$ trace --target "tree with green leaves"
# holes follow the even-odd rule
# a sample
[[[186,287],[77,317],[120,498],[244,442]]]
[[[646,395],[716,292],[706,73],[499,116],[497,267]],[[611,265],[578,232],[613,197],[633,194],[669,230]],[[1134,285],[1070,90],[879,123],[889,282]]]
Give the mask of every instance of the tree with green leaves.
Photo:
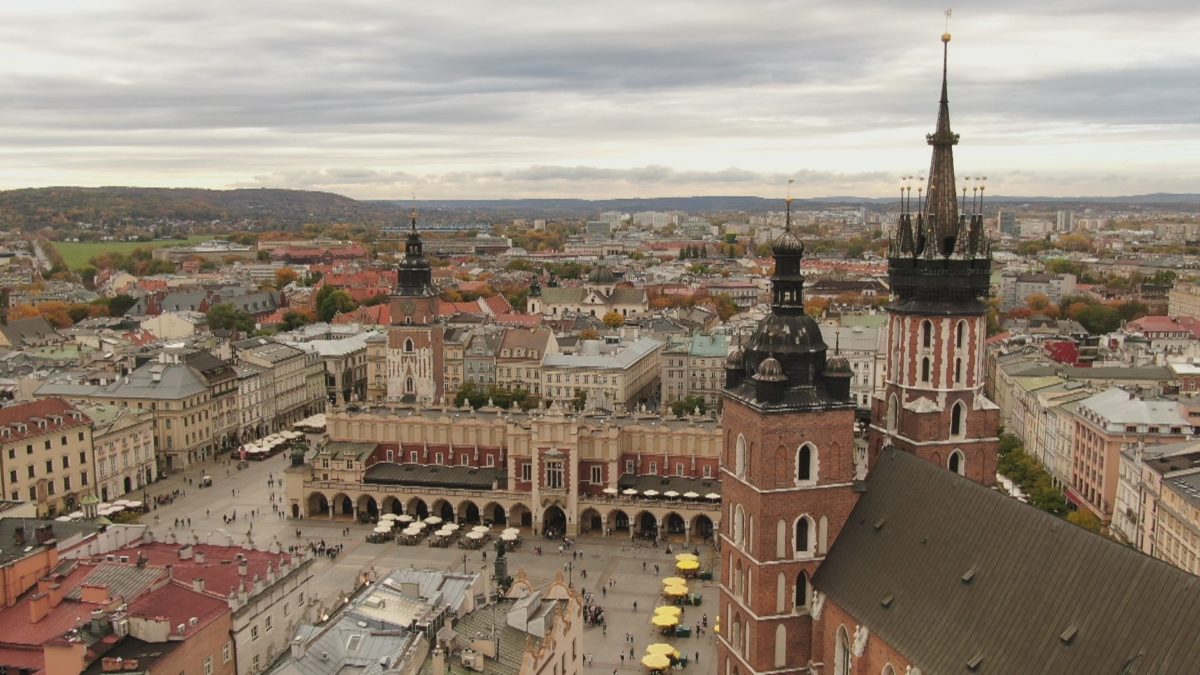
[[[341,313],[346,313],[354,310],[358,306],[346,291],[339,289],[335,289],[318,302],[317,307],[318,318],[323,322],[331,322],[335,316]],[[322,291],[326,290],[322,287]]]
[[[207,314],[207,320],[210,330],[228,330],[249,333],[255,329],[255,321],[248,313],[229,303],[219,303],[211,307]]]
[[[692,395],[680,400],[671,403],[671,409],[673,414],[680,417],[694,414],[697,408],[701,414],[705,414],[707,407],[703,397]]]
[[[282,318],[281,330],[288,331],[296,329],[312,323],[312,319],[308,313],[296,310],[292,310],[285,313]]]

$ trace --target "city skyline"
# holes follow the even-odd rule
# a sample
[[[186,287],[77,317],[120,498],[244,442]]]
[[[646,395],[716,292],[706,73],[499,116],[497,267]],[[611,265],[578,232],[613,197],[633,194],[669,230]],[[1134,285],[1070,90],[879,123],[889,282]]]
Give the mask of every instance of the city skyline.
[[[351,3],[334,16],[318,3],[291,3],[284,14],[265,7],[219,2],[177,9],[140,1],[88,3],[62,1],[3,10],[0,77],[8,94],[0,124],[0,189],[54,185],[136,185],[158,187],[273,187],[326,190],[358,198],[606,198],[736,194],[777,197],[790,177],[797,197],[889,196],[902,175],[926,175],[938,90],[943,6],[925,2],[901,10],[799,2],[738,4],[616,3],[566,10],[527,3],[507,4],[499,17],[485,4],[394,9],[375,2]],[[962,143],[957,150],[959,177],[985,173],[994,195],[1099,196],[1192,191],[1200,174],[1192,159],[1200,148],[1200,47],[1187,38],[1200,27],[1200,10],[1177,1],[1143,5],[1067,2],[1006,4],[1002,12],[965,7],[950,23],[950,102]]]

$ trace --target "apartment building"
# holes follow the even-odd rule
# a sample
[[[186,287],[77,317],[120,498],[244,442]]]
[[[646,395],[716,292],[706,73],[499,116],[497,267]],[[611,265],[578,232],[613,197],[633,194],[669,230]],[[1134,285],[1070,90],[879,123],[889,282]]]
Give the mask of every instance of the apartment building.
[[[148,409],[140,409],[108,404],[80,405],[80,409],[93,423],[93,448],[97,493],[101,501],[111,501],[141,489],[156,479],[157,471],[154,441],[154,412]]]
[[[541,396],[543,380],[542,375],[543,360],[549,355],[558,353],[558,343],[551,331],[543,328],[535,329],[509,329],[503,334],[495,361],[496,384],[506,390],[511,391],[524,390],[535,396]]]
[[[671,338],[664,346],[661,355],[661,375],[660,400],[663,406],[695,396],[702,398],[708,410],[719,410],[724,382],[724,367],[730,344],[729,335],[697,335]]]
[[[238,364],[255,366],[263,370],[264,389],[272,397],[274,413],[268,422],[270,432],[285,429],[300,419],[324,410],[325,392],[325,373],[319,355],[308,353],[296,347],[263,338],[254,338],[233,344]]]
[[[93,491],[95,473],[92,449],[92,424],[89,418],[66,401],[58,398],[49,398],[0,409],[0,488],[9,500],[35,502],[38,517],[53,517],[75,510],[84,496]]]
[[[1193,283],[1177,282],[1168,293],[1168,315],[1174,317],[1187,317],[1200,318],[1200,284]]]
[[[1074,417],[1072,476],[1067,492],[1067,499],[1080,508],[1087,508],[1107,522],[1113,517],[1119,479],[1120,453],[1128,444],[1145,443],[1163,443],[1182,440],[1193,433],[1192,425],[1184,416],[1177,401],[1150,397],[1117,388],[1112,388],[1080,401]]]
[[[586,409],[612,411],[631,410],[643,403],[653,403],[661,394],[660,377],[664,342],[644,337],[627,343],[590,340],[582,342],[575,354],[553,354],[546,356],[542,364],[540,390],[544,399],[566,408],[582,400]]]
[[[1029,297],[1035,295],[1044,295],[1053,303],[1057,304],[1065,297],[1075,292],[1076,278],[1071,274],[1006,273],[1001,276],[999,297],[1001,301],[1001,309],[1006,311],[1025,305]]]

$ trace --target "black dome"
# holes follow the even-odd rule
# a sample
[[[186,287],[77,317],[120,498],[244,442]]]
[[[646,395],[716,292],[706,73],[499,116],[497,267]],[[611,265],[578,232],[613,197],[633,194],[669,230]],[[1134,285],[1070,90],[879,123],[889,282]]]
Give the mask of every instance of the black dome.
[[[827,348],[824,342],[818,325],[814,319],[806,314],[782,314],[770,313],[761,321],[750,339],[749,348],[753,351],[784,355],[790,354],[824,352]]]
[[[789,228],[778,238],[772,244],[772,250],[774,254],[785,253],[793,253],[799,255],[803,255],[804,249],[804,245]]]
[[[783,381],[787,379],[783,372],[783,368],[779,361],[773,357],[768,357],[762,361],[759,365],[756,373],[754,379],[760,381],[774,382]]]
[[[729,354],[724,365],[726,369],[741,369],[744,365],[744,353],[739,347]]]
[[[599,284],[608,284],[616,282],[616,278],[612,271],[607,266],[602,263],[594,268],[590,273],[588,278],[589,282]]]
[[[852,369],[850,363],[846,358],[839,356],[835,356],[827,360],[825,371],[825,375],[852,376]]]

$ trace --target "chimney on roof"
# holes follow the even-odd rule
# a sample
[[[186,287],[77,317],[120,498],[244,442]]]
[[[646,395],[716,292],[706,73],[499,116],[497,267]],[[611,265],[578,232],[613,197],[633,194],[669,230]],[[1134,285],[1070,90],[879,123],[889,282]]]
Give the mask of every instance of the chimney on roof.
[[[193,555],[194,561],[198,564],[205,564],[205,553],[201,550],[195,549]]]
[[[173,564],[168,564],[164,566],[167,576],[168,580],[173,580]]]
[[[107,617],[107,613],[102,609],[96,609],[91,612],[91,616],[89,629],[91,633],[98,636],[102,636],[107,634],[110,627]]]
[[[178,558],[181,560],[187,560],[192,559],[193,555],[193,549],[190,545],[186,545],[178,548]]]
[[[206,582],[204,578],[198,576],[193,579],[192,584],[194,592],[203,593],[205,590],[205,586]]]
[[[244,559],[240,559],[238,565],[238,572],[239,576],[246,576],[248,573],[248,562]]]
[[[37,593],[30,598],[30,622],[35,624],[42,620],[49,612],[50,609],[48,596],[43,593]]]
[[[52,526],[48,523],[46,523],[37,527],[35,531],[35,537],[38,544],[43,545],[54,539]]]

